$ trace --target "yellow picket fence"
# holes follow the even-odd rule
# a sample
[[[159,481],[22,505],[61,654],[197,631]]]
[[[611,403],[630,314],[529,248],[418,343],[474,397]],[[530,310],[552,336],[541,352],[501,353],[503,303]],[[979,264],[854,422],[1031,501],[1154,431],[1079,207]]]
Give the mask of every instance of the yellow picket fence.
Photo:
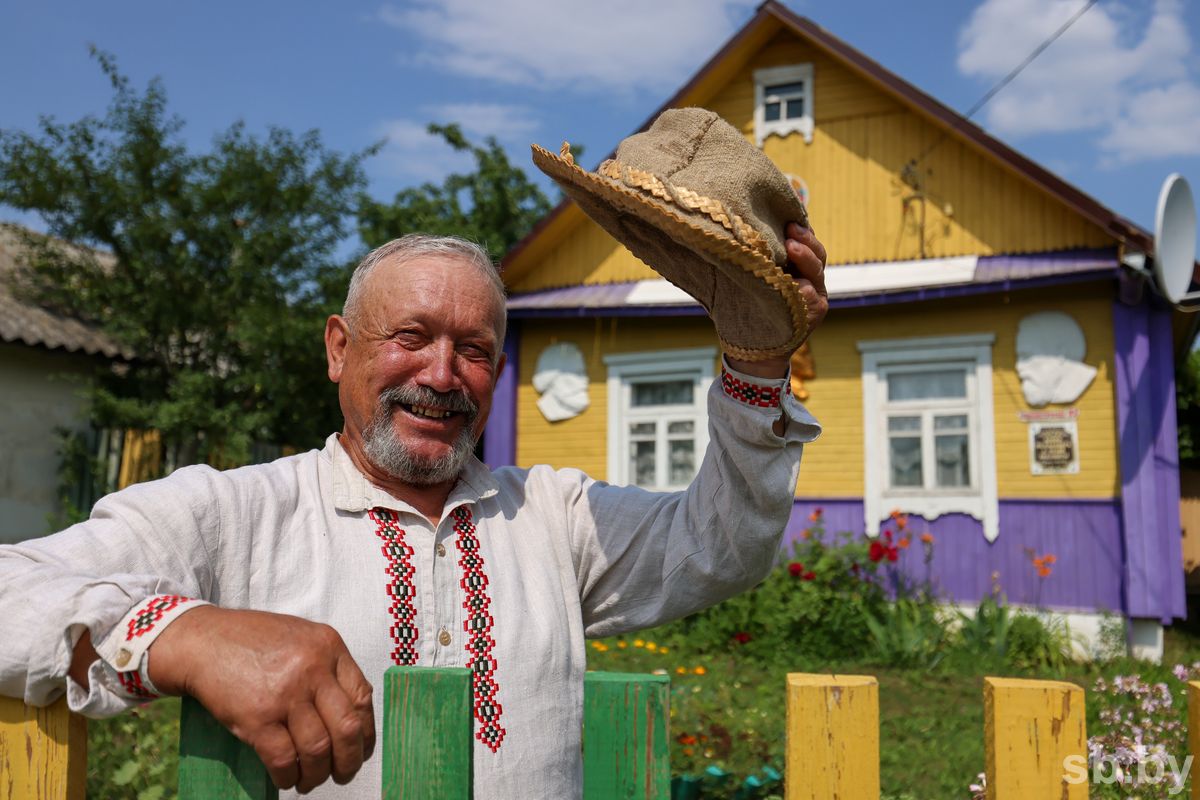
[[[1077,800],[1088,797],[1089,784],[1064,766],[1072,757],[1078,765],[1087,755],[1084,689],[1064,682],[985,677],[983,699],[988,800]],[[877,800],[880,796],[880,768],[879,685],[872,676],[790,674],[787,678],[787,739],[786,800]],[[86,724],[68,712],[62,700],[45,709],[33,709],[18,701],[0,698],[0,800],[53,799],[83,800],[85,796]],[[1200,753],[1200,681],[1188,684],[1190,753]],[[1192,784],[1191,800],[1200,800],[1200,779]],[[647,796],[643,800],[667,800],[666,796]]]

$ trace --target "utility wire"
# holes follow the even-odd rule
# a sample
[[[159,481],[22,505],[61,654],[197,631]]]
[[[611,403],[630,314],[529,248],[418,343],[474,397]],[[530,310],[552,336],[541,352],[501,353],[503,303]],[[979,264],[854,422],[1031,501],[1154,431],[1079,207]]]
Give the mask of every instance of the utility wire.
[[[968,120],[981,109],[1001,90],[1017,77],[1021,72],[1062,35],[1089,10],[1096,4],[1099,0],[1088,0],[1088,2],[1050,36],[1039,45],[1016,67],[990,89],[964,114],[964,118]],[[948,135],[944,134],[940,138],[916,159],[911,163],[915,165],[926,158],[946,139]]]

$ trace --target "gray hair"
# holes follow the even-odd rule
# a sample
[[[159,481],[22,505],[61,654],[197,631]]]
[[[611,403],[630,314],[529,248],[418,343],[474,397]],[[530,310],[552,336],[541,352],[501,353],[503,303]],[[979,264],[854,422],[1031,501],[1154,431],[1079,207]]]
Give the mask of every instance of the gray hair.
[[[352,329],[358,325],[363,289],[370,274],[380,263],[390,260],[401,263],[431,256],[452,259],[470,264],[486,279],[496,295],[499,313],[497,324],[497,360],[500,354],[506,331],[505,288],[497,265],[481,245],[461,237],[413,233],[390,241],[370,251],[355,268],[350,280],[342,314]]]

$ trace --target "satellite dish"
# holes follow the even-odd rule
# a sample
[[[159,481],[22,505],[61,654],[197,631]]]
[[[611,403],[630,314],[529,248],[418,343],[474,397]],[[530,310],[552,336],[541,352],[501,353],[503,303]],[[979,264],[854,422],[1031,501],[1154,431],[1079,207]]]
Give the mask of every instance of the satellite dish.
[[[1155,218],[1155,248],[1154,269],[1156,280],[1161,291],[1172,304],[1179,304],[1186,296],[1192,280],[1196,254],[1197,219],[1193,196],[1187,181],[1177,173],[1167,177],[1160,191]]]

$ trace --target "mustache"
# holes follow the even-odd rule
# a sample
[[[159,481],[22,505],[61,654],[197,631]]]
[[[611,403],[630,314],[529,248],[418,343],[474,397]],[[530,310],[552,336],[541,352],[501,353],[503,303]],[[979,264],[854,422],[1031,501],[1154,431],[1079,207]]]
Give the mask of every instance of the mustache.
[[[441,392],[419,385],[391,386],[380,393],[379,402],[381,410],[389,409],[399,404],[409,405],[434,406],[446,409],[450,411],[464,414],[469,420],[473,420],[478,413],[478,406],[463,391]]]

